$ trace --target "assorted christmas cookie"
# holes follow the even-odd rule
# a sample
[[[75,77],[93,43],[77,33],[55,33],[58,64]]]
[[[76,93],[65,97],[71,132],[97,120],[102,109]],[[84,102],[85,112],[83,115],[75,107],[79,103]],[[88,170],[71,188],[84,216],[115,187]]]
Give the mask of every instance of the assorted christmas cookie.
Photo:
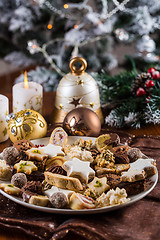
[[[0,180],[6,180],[6,181],[11,179],[12,175],[12,172],[10,167],[6,162],[5,160],[0,160]]]
[[[15,187],[15,186],[11,184],[1,183],[0,185],[0,189],[1,189],[5,192],[11,195],[20,196],[21,194],[21,189],[17,187]]]
[[[64,128],[58,127],[54,129],[50,137],[49,143],[53,144],[54,145],[62,146],[67,144],[68,138],[68,134],[62,129]]]
[[[120,139],[119,136],[115,133],[112,133],[108,134],[101,135],[96,139],[95,143],[97,150],[101,151],[100,152],[107,149],[110,149],[116,146],[120,143]]]
[[[82,161],[77,158],[73,158],[71,161],[67,161],[63,164],[62,168],[63,167],[67,173],[67,176],[69,176],[77,178],[83,183],[87,184],[90,179],[93,179],[95,175],[95,171],[90,167],[90,164],[91,163]]]
[[[85,140],[79,137],[71,144],[69,145],[68,136],[63,129],[58,127],[52,133],[48,145],[39,147],[35,146],[28,140],[19,140],[11,147],[5,148],[1,154],[0,167],[0,189],[11,195],[20,196],[22,200],[30,204],[46,207],[61,209],[71,209],[76,210],[100,208],[119,204],[123,204],[129,201],[129,196],[138,194],[146,190],[147,182],[149,178],[157,172],[155,160],[148,158],[137,148],[132,148],[127,145],[121,144],[119,136],[115,133],[105,134],[101,135],[95,139]]]

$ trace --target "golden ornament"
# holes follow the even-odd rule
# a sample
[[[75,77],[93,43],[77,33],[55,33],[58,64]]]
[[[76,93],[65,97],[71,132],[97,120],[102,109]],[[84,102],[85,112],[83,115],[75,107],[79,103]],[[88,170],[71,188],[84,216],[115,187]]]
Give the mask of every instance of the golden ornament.
[[[41,138],[45,136],[47,132],[47,124],[45,120],[41,114],[35,111],[30,109],[25,109],[27,110],[22,110],[19,112],[15,114],[11,114],[9,119],[8,120],[8,134],[10,138],[13,143],[18,140],[27,139],[36,139]]]
[[[98,87],[96,81],[87,73],[85,71],[87,67],[87,63],[85,59],[80,57],[76,57],[72,59],[71,60],[69,65],[70,65],[71,72],[64,76],[61,80],[59,84],[57,89],[55,103],[55,107],[51,116],[50,121],[53,123],[62,123],[67,113],[74,109],[78,107],[84,107],[88,108],[92,110],[97,114],[100,119],[101,123],[103,123],[103,117],[100,105],[100,100]],[[75,65],[76,63],[80,63],[82,67],[78,68]]]
[[[80,107],[75,109],[74,109],[67,114],[65,118],[63,123],[63,127],[69,135],[90,136],[98,136],[100,132],[101,128],[101,123],[99,118],[96,113],[91,110],[87,108]]]

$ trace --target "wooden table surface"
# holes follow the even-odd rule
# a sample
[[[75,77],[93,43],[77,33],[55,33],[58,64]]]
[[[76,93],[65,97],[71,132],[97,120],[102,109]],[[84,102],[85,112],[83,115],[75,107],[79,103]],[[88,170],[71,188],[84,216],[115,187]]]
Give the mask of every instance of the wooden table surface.
[[[47,120],[48,120],[54,107],[54,105],[55,93],[51,92],[47,93],[44,93],[43,115]],[[159,126],[151,125],[147,125],[149,126],[136,130],[132,129],[122,129],[130,133],[136,135],[160,135],[160,128]],[[28,240],[28,238],[26,234],[24,232],[23,234],[17,233],[13,231],[6,231],[2,229],[0,229],[0,240]],[[10,98],[10,112],[12,103],[11,98],[11,87],[12,89],[13,82],[9,82],[9,83],[4,81],[2,82],[0,78],[1,89],[0,87],[0,94],[3,94]],[[0,144],[0,152],[7,146],[11,143],[10,142],[8,139],[6,142]],[[116,129],[106,127],[106,128],[111,130],[111,131]],[[35,239],[33,238],[32,238],[33,240]],[[6,83],[7,85],[4,84]]]

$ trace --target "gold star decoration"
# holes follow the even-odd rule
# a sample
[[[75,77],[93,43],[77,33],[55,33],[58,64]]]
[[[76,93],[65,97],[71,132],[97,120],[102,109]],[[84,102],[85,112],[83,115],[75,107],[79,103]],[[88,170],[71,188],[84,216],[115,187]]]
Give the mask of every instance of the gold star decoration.
[[[3,131],[4,137],[7,133],[7,128],[5,126],[5,129]]]
[[[74,97],[71,102],[68,103],[71,104],[72,104],[76,107],[81,104],[80,103],[81,98],[75,99]]]
[[[59,106],[60,109],[63,109],[63,105],[61,103]]]
[[[92,101],[90,104],[90,108],[91,106],[93,109],[94,103]]]
[[[36,101],[36,105],[41,104],[42,99],[41,96],[37,96],[39,97],[36,97],[37,103]]]
[[[82,85],[83,86],[84,81],[82,79],[78,79],[77,81],[78,85]]]

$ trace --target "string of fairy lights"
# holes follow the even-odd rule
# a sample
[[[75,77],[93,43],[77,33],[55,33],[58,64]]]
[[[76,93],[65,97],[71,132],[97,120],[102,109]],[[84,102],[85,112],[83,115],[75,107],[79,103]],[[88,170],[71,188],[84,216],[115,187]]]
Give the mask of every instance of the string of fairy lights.
[[[76,9],[80,10],[84,9],[88,11],[88,14],[92,14],[93,16],[93,20],[95,17],[96,21],[93,23],[98,26],[98,25],[103,24],[103,21],[108,19],[110,18],[119,11],[125,11],[125,5],[131,0],[125,0],[119,3],[117,0],[112,0],[112,1],[115,6],[109,13],[108,10],[108,5],[106,0],[101,0],[102,6],[102,10],[100,13],[94,12],[92,7],[91,6],[87,4],[89,0],[85,0],[81,3],[69,3],[64,4],[62,10],[57,8],[47,0],[33,0],[40,5],[44,5],[49,9],[56,14],[71,20],[75,21],[74,26],[73,24],[73,29],[77,30],[77,31],[84,27],[84,23],[81,22],[79,18],[77,20],[77,16],[76,16],[66,11],[69,10]],[[64,73],[61,70],[56,63],[55,63],[60,56],[56,55],[52,55],[52,57],[49,55],[46,49],[49,45],[59,41],[68,43],[69,41],[70,46],[73,46],[73,50],[70,57],[77,56],[79,51],[79,47],[95,42],[107,37],[109,35],[107,34],[108,33],[96,36],[84,40],[80,42],[74,42],[74,41],[63,38],[59,39],[59,38],[54,39],[44,44],[43,44],[41,48],[36,40],[32,40],[28,41],[28,46],[27,48],[31,54],[34,54],[38,52],[41,52],[54,70],[59,74],[64,77]],[[50,31],[54,29],[54,15],[52,15],[46,27],[46,29]]]

